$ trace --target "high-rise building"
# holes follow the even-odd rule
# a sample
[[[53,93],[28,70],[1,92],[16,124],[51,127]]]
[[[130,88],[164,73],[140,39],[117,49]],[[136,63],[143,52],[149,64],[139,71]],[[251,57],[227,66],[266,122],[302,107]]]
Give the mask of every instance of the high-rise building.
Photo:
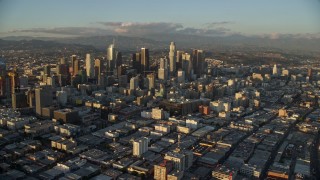
[[[167,180],[167,176],[169,172],[171,172],[173,168],[173,164],[172,161],[170,161],[164,160],[163,162],[158,165],[154,165],[154,179],[157,180]]]
[[[107,49],[107,68],[108,74],[112,74],[110,73],[114,70],[115,66],[116,52],[114,46],[114,44],[111,44]]]
[[[73,77],[74,76],[78,74],[80,68],[80,64],[78,59],[77,59],[76,55],[72,55],[71,58],[71,63],[72,69],[71,73]]]
[[[58,64],[66,64],[65,58],[60,58],[58,62]]]
[[[102,63],[100,59],[95,59],[94,66],[94,78],[98,80],[98,85],[99,83],[99,82],[101,78],[102,68],[102,64],[100,63]]]
[[[141,48],[141,73],[144,74],[148,71],[150,70],[149,57],[149,49],[145,48]]]
[[[182,55],[182,69],[185,73],[186,71],[186,76],[189,80],[193,74],[193,65],[191,59],[191,55],[189,53],[185,53],[183,54]]]
[[[177,51],[176,62],[176,69],[182,69],[182,54],[184,54],[184,52],[182,51]]]
[[[312,68],[308,68],[307,76],[309,77],[309,80],[312,80],[312,76],[313,72]]]
[[[184,83],[185,81],[185,72],[181,70],[179,70],[177,74],[177,79],[178,83]]]
[[[137,77],[132,77],[130,80],[130,90],[134,90],[138,88],[139,84],[139,78]]]
[[[174,75],[176,71],[176,47],[174,42],[171,42],[170,46],[169,57],[170,73],[172,75]]]
[[[126,75],[123,75],[119,76],[119,87],[121,87],[126,88],[127,86],[128,76]]]
[[[44,68],[44,74],[48,76],[50,76],[51,72],[51,68],[50,65],[45,65]]]
[[[141,74],[141,55],[138,51],[137,53],[133,53],[132,56],[132,67],[137,70],[138,75],[140,72]]]
[[[173,162],[175,169],[180,170],[178,171],[183,171],[191,167],[193,162],[193,153],[192,151],[184,150],[182,151],[170,151],[164,155],[166,156],[163,158],[166,160],[174,161]]]
[[[133,156],[137,156],[139,157],[144,153],[148,151],[148,138],[144,137],[140,137],[142,138],[136,139],[133,143]]]
[[[168,78],[168,72],[167,59],[165,58],[161,58],[160,61],[160,66],[158,70],[158,79],[165,80],[169,79]]]
[[[122,65],[122,53],[119,51],[117,51],[116,54],[116,58],[115,58],[116,60],[115,65],[116,63],[116,68]]]
[[[272,70],[273,75],[278,75],[278,69],[276,63],[273,68],[273,72]]]
[[[27,107],[28,105],[27,100],[27,96],[25,92],[21,92],[17,93],[13,93],[12,96],[12,107],[13,109]]]
[[[88,78],[93,78],[94,76],[94,64],[93,59],[92,59],[90,54],[86,54],[86,60],[85,58],[86,66],[86,74]]]
[[[43,86],[43,87],[35,89],[36,112],[36,114],[41,116],[42,114],[42,108],[45,107],[52,105],[53,100],[52,93],[52,87],[50,86]]]
[[[148,85],[148,89],[150,90],[154,88],[155,86],[155,75],[152,73],[148,74],[147,73]]]
[[[4,59],[0,58],[0,96],[5,96],[6,94],[6,72],[7,74],[6,68],[6,64]]]
[[[192,62],[194,73],[198,76],[196,77],[200,77],[200,76],[205,73],[205,68],[206,70],[205,63],[205,54],[203,50],[193,50],[192,58]]]

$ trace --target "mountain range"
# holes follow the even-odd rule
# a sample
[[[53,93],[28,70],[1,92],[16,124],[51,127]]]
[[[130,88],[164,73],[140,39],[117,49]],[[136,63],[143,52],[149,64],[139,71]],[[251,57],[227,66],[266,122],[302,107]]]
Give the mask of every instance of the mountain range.
[[[316,54],[320,53],[320,39],[318,38],[295,37],[287,35],[288,36],[281,36],[276,38],[253,36],[235,35],[214,37],[210,36],[205,36],[181,34],[174,34],[148,34],[143,37],[123,36],[110,35],[100,36],[94,36],[72,37],[65,38],[49,37],[39,37],[17,36],[2,37],[1,47],[5,46],[5,41],[11,42],[25,40],[25,41],[36,40],[47,41],[52,43],[56,43],[78,45],[92,46],[99,50],[105,50],[108,45],[115,41],[116,47],[120,49],[131,51],[135,51],[142,47],[147,47],[153,50],[167,49],[171,41],[175,41],[178,49],[190,49],[195,48],[213,51],[231,51],[235,50],[254,51],[279,51],[301,53]],[[36,42],[40,44],[40,41]]]

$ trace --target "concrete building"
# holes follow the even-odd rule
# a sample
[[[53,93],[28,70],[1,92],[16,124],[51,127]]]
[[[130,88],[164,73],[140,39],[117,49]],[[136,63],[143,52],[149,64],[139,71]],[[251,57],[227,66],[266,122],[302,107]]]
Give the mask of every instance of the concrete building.
[[[144,74],[145,72],[150,70],[149,57],[149,49],[145,48],[141,48],[141,73]]]
[[[133,156],[137,156],[139,157],[144,153],[148,151],[148,140],[149,142],[148,138],[144,137],[142,137],[138,139],[133,142]]]
[[[36,114],[40,116],[42,116],[42,108],[45,107],[52,105],[53,101],[52,93],[52,89],[51,86],[43,86],[43,87],[35,89],[35,93],[36,109]]]
[[[90,53],[86,54],[86,60],[85,58],[86,68],[86,74],[88,78],[93,78],[94,76],[94,64],[93,59],[92,59],[90,54],[88,54]]]
[[[170,73],[173,76],[176,72],[176,47],[174,42],[171,42],[170,46],[169,57]]]
[[[158,165],[154,165],[154,179],[157,180],[167,180],[167,176],[170,171],[172,171],[173,167],[173,162],[171,161],[164,160],[163,162]]]
[[[132,77],[130,80],[130,90],[136,90],[139,86],[139,81],[138,77]]]

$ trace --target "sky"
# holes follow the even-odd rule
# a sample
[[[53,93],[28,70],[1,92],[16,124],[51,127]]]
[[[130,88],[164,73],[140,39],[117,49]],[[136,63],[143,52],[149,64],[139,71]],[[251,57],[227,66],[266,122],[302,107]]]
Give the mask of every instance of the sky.
[[[45,36],[83,36],[112,34],[135,35],[141,35],[144,33],[175,33],[194,34],[214,36],[238,34],[249,35],[270,35],[270,37],[276,36],[280,34],[320,34],[320,0],[85,0],[0,0],[0,37],[16,35]]]

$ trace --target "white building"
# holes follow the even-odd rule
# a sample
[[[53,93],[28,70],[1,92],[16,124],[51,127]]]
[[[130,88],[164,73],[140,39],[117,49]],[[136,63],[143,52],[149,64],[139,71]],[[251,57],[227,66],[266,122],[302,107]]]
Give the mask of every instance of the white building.
[[[148,151],[148,138],[144,137],[140,137],[142,138],[136,139],[133,143],[133,156],[137,156],[139,157],[144,153],[147,151]]]
[[[130,90],[134,90],[138,88],[138,85],[139,81],[138,77],[132,77],[130,80]]]
[[[170,73],[172,74],[176,72],[176,47],[174,42],[171,42],[170,47],[169,55]]]
[[[86,54],[86,61],[85,59],[86,65],[86,73],[88,78],[93,78],[94,76],[94,62],[90,55],[91,54]]]

